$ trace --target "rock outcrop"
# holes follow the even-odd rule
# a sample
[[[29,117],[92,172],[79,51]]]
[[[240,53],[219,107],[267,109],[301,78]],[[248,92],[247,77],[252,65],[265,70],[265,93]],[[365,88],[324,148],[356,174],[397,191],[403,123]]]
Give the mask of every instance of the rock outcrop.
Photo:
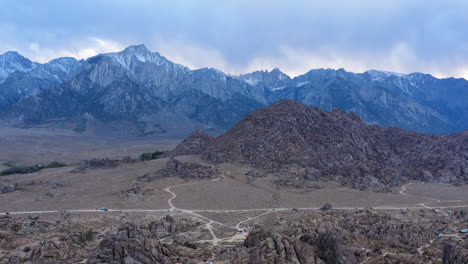
[[[9,184],[4,186],[0,186],[0,194],[12,192],[16,191],[20,189],[17,183],[13,183],[15,184]]]
[[[216,246],[206,242],[213,238],[206,228],[207,220],[179,215],[170,215],[148,222],[151,217],[132,222],[116,219],[108,215],[91,219],[76,221],[76,215],[64,212],[52,219],[47,216],[20,216],[8,215],[0,216],[0,263],[132,263],[137,264],[164,263],[174,263],[178,260],[199,263],[203,260],[235,264],[271,264],[282,263],[287,264],[364,263],[439,263],[441,259],[444,263],[457,264],[467,262],[467,248],[464,234],[453,234],[457,230],[465,224],[466,211],[458,210],[449,215],[433,210],[403,210],[381,211],[369,209],[365,210],[349,210],[273,212],[274,216],[259,218],[252,222],[246,223],[249,233],[243,243],[228,244],[220,243]],[[211,226],[219,238],[233,235],[222,231],[218,225]]]
[[[99,245],[93,257],[88,260],[87,264],[108,263],[112,264],[123,263],[132,263],[137,264],[152,263],[171,264],[172,262],[170,257],[175,254],[167,247],[159,242],[159,239],[150,232],[146,232],[136,225],[131,223],[126,223],[119,227],[117,234],[108,234]]]
[[[270,264],[274,263],[297,264],[301,263],[306,264],[325,263],[322,261],[316,261],[315,251],[313,247],[297,239],[289,238],[277,233],[273,233],[262,228],[257,229],[252,231],[248,238],[244,241],[244,246],[249,249],[249,257],[250,255],[249,263]]]
[[[85,160],[81,161],[80,165],[71,172],[82,172],[91,169],[110,168],[114,168],[120,165],[122,161],[118,160],[114,160],[106,158],[104,159],[95,159]]]
[[[115,168],[119,166],[120,164],[131,163],[139,162],[142,160],[140,159],[133,158],[129,156],[126,156],[121,159],[111,159],[107,158],[99,159],[94,158],[96,159],[85,160],[81,161],[80,165],[71,171],[74,172],[83,172],[90,169],[96,169]]]
[[[129,197],[133,196],[140,197],[150,196],[150,195],[154,194],[154,190],[150,188],[146,188],[142,183],[137,182],[131,184],[130,188],[122,190],[119,194],[120,196],[125,197]]]
[[[138,178],[140,181],[144,181],[148,182],[158,178],[175,177],[179,177],[186,180],[191,180],[214,179],[220,177],[220,171],[212,166],[206,166],[194,163],[181,162],[173,158],[172,158],[167,162],[166,167],[158,171],[146,174]]]
[[[444,264],[463,264],[468,263],[468,249],[465,245],[465,249],[461,246],[457,246],[453,244],[449,243],[448,243],[444,246],[442,259]]]

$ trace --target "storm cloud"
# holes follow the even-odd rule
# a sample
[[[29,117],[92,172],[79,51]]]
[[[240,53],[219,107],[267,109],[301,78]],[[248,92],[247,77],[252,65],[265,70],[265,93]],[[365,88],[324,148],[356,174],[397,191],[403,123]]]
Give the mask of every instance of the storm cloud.
[[[344,68],[349,71],[358,72],[374,69],[393,71],[405,73],[420,72],[430,73],[439,77],[451,76],[468,78],[468,1],[404,0],[382,1],[369,0],[351,1],[313,1],[299,0],[281,1],[209,0],[189,1],[173,0],[163,1],[135,0],[131,1],[107,0],[62,1],[58,0],[24,1],[0,0],[0,53],[10,50],[15,50],[36,61],[45,62],[58,56],[69,56],[84,58],[105,52],[118,51],[129,45],[142,43],[172,60],[192,68],[215,67],[232,74],[279,67],[287,73],[294,76],[315,68]]]

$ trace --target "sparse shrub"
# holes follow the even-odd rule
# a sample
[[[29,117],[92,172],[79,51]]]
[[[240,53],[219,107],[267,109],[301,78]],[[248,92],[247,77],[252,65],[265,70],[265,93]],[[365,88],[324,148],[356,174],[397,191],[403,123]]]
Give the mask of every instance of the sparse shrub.
[[[3,166],[10,167],[14,167],[15,165],[16,164],[12,161],[8,161],[4,163],[3,162]]]
[[[31,166],[19,166],[11,167],[1,172],[0,173],[1,176],[9,175],[14,174],[26,174],[36,172],[40,170],[45,167],[38,165],[33,165]]]
[[[140,159],[133,158],[129,156],[126,156],[122,158],[122,163],[133,163],[141,161]]]
[[[68,166],[67,164],[55,161],[54,161],[50,163],[45,166],[44,168],[58,168]]]
[[[41,164],[33,165],[18,165],[16,166],[11,163],[9,164],[7,169],[0,172],[0,176],[2,176],[14,174],[24,174],[33,173],[41,170],[47,168],[57,168],[61,167],[68,166],[67,164],[59,162],[54,161],[46,165],[39,165]]]
[[[332,205],[329,203],[327,203],[323,205],[320,209],[320,210],[325,211],[331,210],[332,209]]]
[[[144,161],[147,160],[151,160],[158,159],[161,154],[162,156],[163,152],[159,151],[155,151],[155,152],[146,153],[142,153],[140,156],[140,159]]]
[[[88,241],[92,240],[95,234],[95,232],[91,229],[89,230],[84,234],[85,240],[85,242]]]

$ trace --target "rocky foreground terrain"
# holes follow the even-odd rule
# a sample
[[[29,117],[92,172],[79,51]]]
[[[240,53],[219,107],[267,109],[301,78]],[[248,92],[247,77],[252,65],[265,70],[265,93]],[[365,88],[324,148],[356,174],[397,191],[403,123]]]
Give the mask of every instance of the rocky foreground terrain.
[[[171,151],[150,160],[132,158],[112,159],[108,158],[85,160],[80,165],[44,170],[34,173],[3,176],[0,192],[0,201],[6,201],[0,214],[0,263],[123,263],[128,264],[165,263],[259,263],[270,264],[377,263],[468,263],[468,235],[459,231],[468,226],[467,198],[461,187],[444,184],[422,184],[415,181],[447,183],[462,185],[468,182],[466,132],[447,136],[439,136],[416,133],[393,127],[387,128],[365,125],[357,115],[336,110],[329,112],[294,101],[285,100],[254,112],[217,139],[198,130]],[[352,193],[354,203],[339,206],[339,196]],[[442,190],[448,186],[461,194],[450,196]],[[313,193],[326,194],[326,188],[334,188],[331,196],[324,198]],[[373,196],[383,200],[373,205],[366,204]],[[316,207],[320,198],[327,202]],[[293,188],[309,188],[300,191]],[[397,191],[393,186],[402,186]],[[427,190],[434,190],[431,196]]]
[[[312,212],[300,211],[284,213],[274,212],[252,221],[247,222],[242,226],[251,229],[248,237],[240,242],[214,245],[210,243],[210,235],[204,227],[207,221],[177,214],[129,221],[124,214],[116,217],[101,216],[84,219],[64,211],[61,215],[52,217],[40,216],[1,216],[0,221],[0,263],[175,263],[178,259],[187,263],[201,263],[208,260],[218,263],[299,263],[303,264],[316,263],[441,263],[467,263],[468,257],[467,235],[457,234],[457,230],[467,223],[468,215],[466,211],[460,210],[449,213],[426,210],[405,210],[390,212],[375,211],[371,209],[350,211],[330,210],[321,212]],[[219,237],[229,237],[236,231],[223,229],[219,226],[215,226],[215,231]]]
[[[461,133],[451,136],[440,136],[417,133],[394,127],[385,128],[375,125],[366,125],[355,113],[346,113],[336,109],[330,112],[307,106],[297,101],[283,100],[265,108],[255,111],[242,120],[230,130],[216,139],[211,138],[198,132],[193,134],[173,151],[173,155],[190,154],[201,154],[204,160],[215,164],[226,163],[242,164],[250,166],[264,173],[276,175],[278,184],[288,186],[307,186],[307,181],[328,180],[338,181],[347,186],[359,189],[371,189],[377,191],[388,191],[388,187],[401,185],[409,180],[461,184],[468,183],[468,145],[464,144],[466,140],[466,133]],[[253,173],[259,176],[263,173]]]

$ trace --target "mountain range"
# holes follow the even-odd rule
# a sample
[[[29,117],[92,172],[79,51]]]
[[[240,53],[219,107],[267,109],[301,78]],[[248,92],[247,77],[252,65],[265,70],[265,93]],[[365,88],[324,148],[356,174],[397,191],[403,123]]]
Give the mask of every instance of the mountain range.
[[[340,69],[314,69],[293,79],[276,68],[271,71],[258,71],[237,76],[230,75],[213,68],[191,69],[172,62],[156,52],[152,52],[143,45],[131,46],[120,52],[103,54],[79,61],[73,58],[58,58],[44,64],[33,62],[14,51],[0,55],[0,123],[4,125],[27,127],[34,126],[66,126],[82,132],[107,127],[119,128],[123,131],[135,131],[140,134],[185,134],[198,128],[220,134],[230,128],[253,110],[267,106],[281,99],[292,99],[327,110],[338,108],[346,112],[356,112],[366,123],[387,126],[397,126],[410,130],[435,134],[442,133],[446,134],[462,131],[468,128],[468,80],[452,78],[439,79],[427,74],[418,73],[406,74],[372,70],[362,73],[353,73]]]

